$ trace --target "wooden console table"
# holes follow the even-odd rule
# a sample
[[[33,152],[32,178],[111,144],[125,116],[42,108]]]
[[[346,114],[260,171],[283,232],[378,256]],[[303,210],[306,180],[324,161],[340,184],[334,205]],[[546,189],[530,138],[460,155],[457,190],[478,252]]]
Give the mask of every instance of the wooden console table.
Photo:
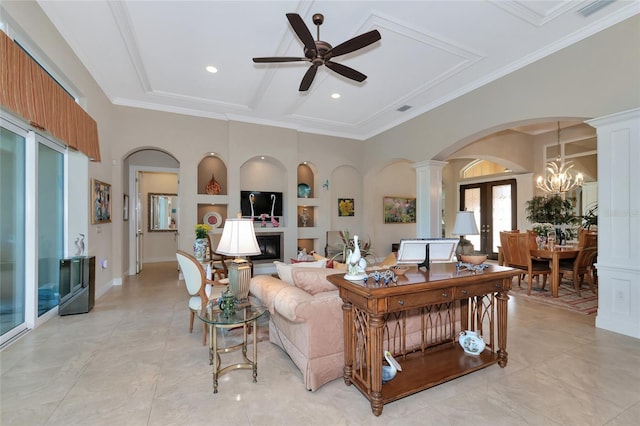
[[[328,280],[339,287],[344,316],[344,380],[347,385],[354,384],[370,401],[373,414],[379,417],[385,404],[496,363],[505,368],[508,360],[506,348],[507,334],[507,302],[512,278],[521,272],[515,269],[494,265],[477,274],[464,270],[457,273],[455,263],[445,264],[432,264],[429,271],[413,268],[398,278],[398,282],[385,286],[370,279],[367,284],[345,280],[341,274],[327,276]],[[402,330],[401,344],[389,348],[404,369],[392,380],[382,385],[383,351],[391,328]],[[457,342],[459,333],[465,330],[477,330],[484,338],[487,348],[479,355],[467,355]],[[420,315],[422,343],[418,349],[406,347],[406,316]],[[386,327],[387,321],[395,321],[392,327]]]

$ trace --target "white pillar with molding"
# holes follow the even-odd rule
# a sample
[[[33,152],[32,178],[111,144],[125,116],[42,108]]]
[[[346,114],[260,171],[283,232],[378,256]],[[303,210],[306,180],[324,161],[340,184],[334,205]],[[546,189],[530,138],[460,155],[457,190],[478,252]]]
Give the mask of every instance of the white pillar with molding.
[[[598,252],[597,264],[598,280],[598,311],[596,321],[596,327],[631,336],[640,338],[640,246],[640,197],[638,197],[640,185],[640,108],[608,116],[586,122],[597,129],[598,147]]]
[[[430,160],[412,164],[416,171],[416,188],[417,198],[416,202],[417,216],[416,220],[417,236],[419,238],[441,237],[442,233],[442,172],[446,162]]]

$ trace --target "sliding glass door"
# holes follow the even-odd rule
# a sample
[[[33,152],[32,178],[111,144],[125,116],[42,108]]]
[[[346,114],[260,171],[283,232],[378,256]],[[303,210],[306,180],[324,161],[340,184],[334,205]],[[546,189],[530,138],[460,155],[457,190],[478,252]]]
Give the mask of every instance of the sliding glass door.
[[[41,137],[35,137],[38,145],[37,208],[38,235],[37,240],[38,266],[37,287],[38,317],[58,305],[59,299],[59,262],[64,256],[64,235],[64,211],[63,207],[64,195],[64,157],[58,146]]]
[[[17,334],[26,329],[25,314],[26,309],[25,282],[25,161],[26,131],[4,123],[0,130],[0,192],[2,199],[0,206],[0,334],[3,338],[0,342]]]
[[[2,200],[0,204],[0,345],[6,342],[27,329],[34,327],[40,317],[48,312],[56,313],[59,300],[59,261],[64,255],[65,215],[64,203],[65,175],[65,148],[50,140],[29,130],[27,124],[3,114],[0,127],[0,193]]]

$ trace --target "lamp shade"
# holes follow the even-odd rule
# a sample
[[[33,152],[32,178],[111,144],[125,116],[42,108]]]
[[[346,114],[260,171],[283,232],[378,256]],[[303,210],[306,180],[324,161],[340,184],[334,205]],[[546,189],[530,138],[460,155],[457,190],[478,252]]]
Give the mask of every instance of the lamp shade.
[[[456,221],[452,233],[455,235],[478,235],[479,233],[476,223],[473,211],[458,211],[456,217]]]
[[[258,245],[252,220],[248,219],[235,218],[226,220],[221,238],[218,246],[216,252],[222,254],[230,256],[249,256],[262,254]]]

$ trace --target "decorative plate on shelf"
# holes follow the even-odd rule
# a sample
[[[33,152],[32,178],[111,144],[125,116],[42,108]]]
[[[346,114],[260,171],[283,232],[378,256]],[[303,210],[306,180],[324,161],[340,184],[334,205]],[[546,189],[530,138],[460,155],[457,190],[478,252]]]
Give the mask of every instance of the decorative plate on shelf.
[[[222,222],[222,218],[220,214],[216,212],[210,212],[206,214],[205,215],[203,219],[203,223],[207,224],[213,227],[213,228],[217,228],[221,226]]]
[[[301,183],[299,184],[298,185],[298,198],[309,198],[311,190],[309,185],[305,183]]]

